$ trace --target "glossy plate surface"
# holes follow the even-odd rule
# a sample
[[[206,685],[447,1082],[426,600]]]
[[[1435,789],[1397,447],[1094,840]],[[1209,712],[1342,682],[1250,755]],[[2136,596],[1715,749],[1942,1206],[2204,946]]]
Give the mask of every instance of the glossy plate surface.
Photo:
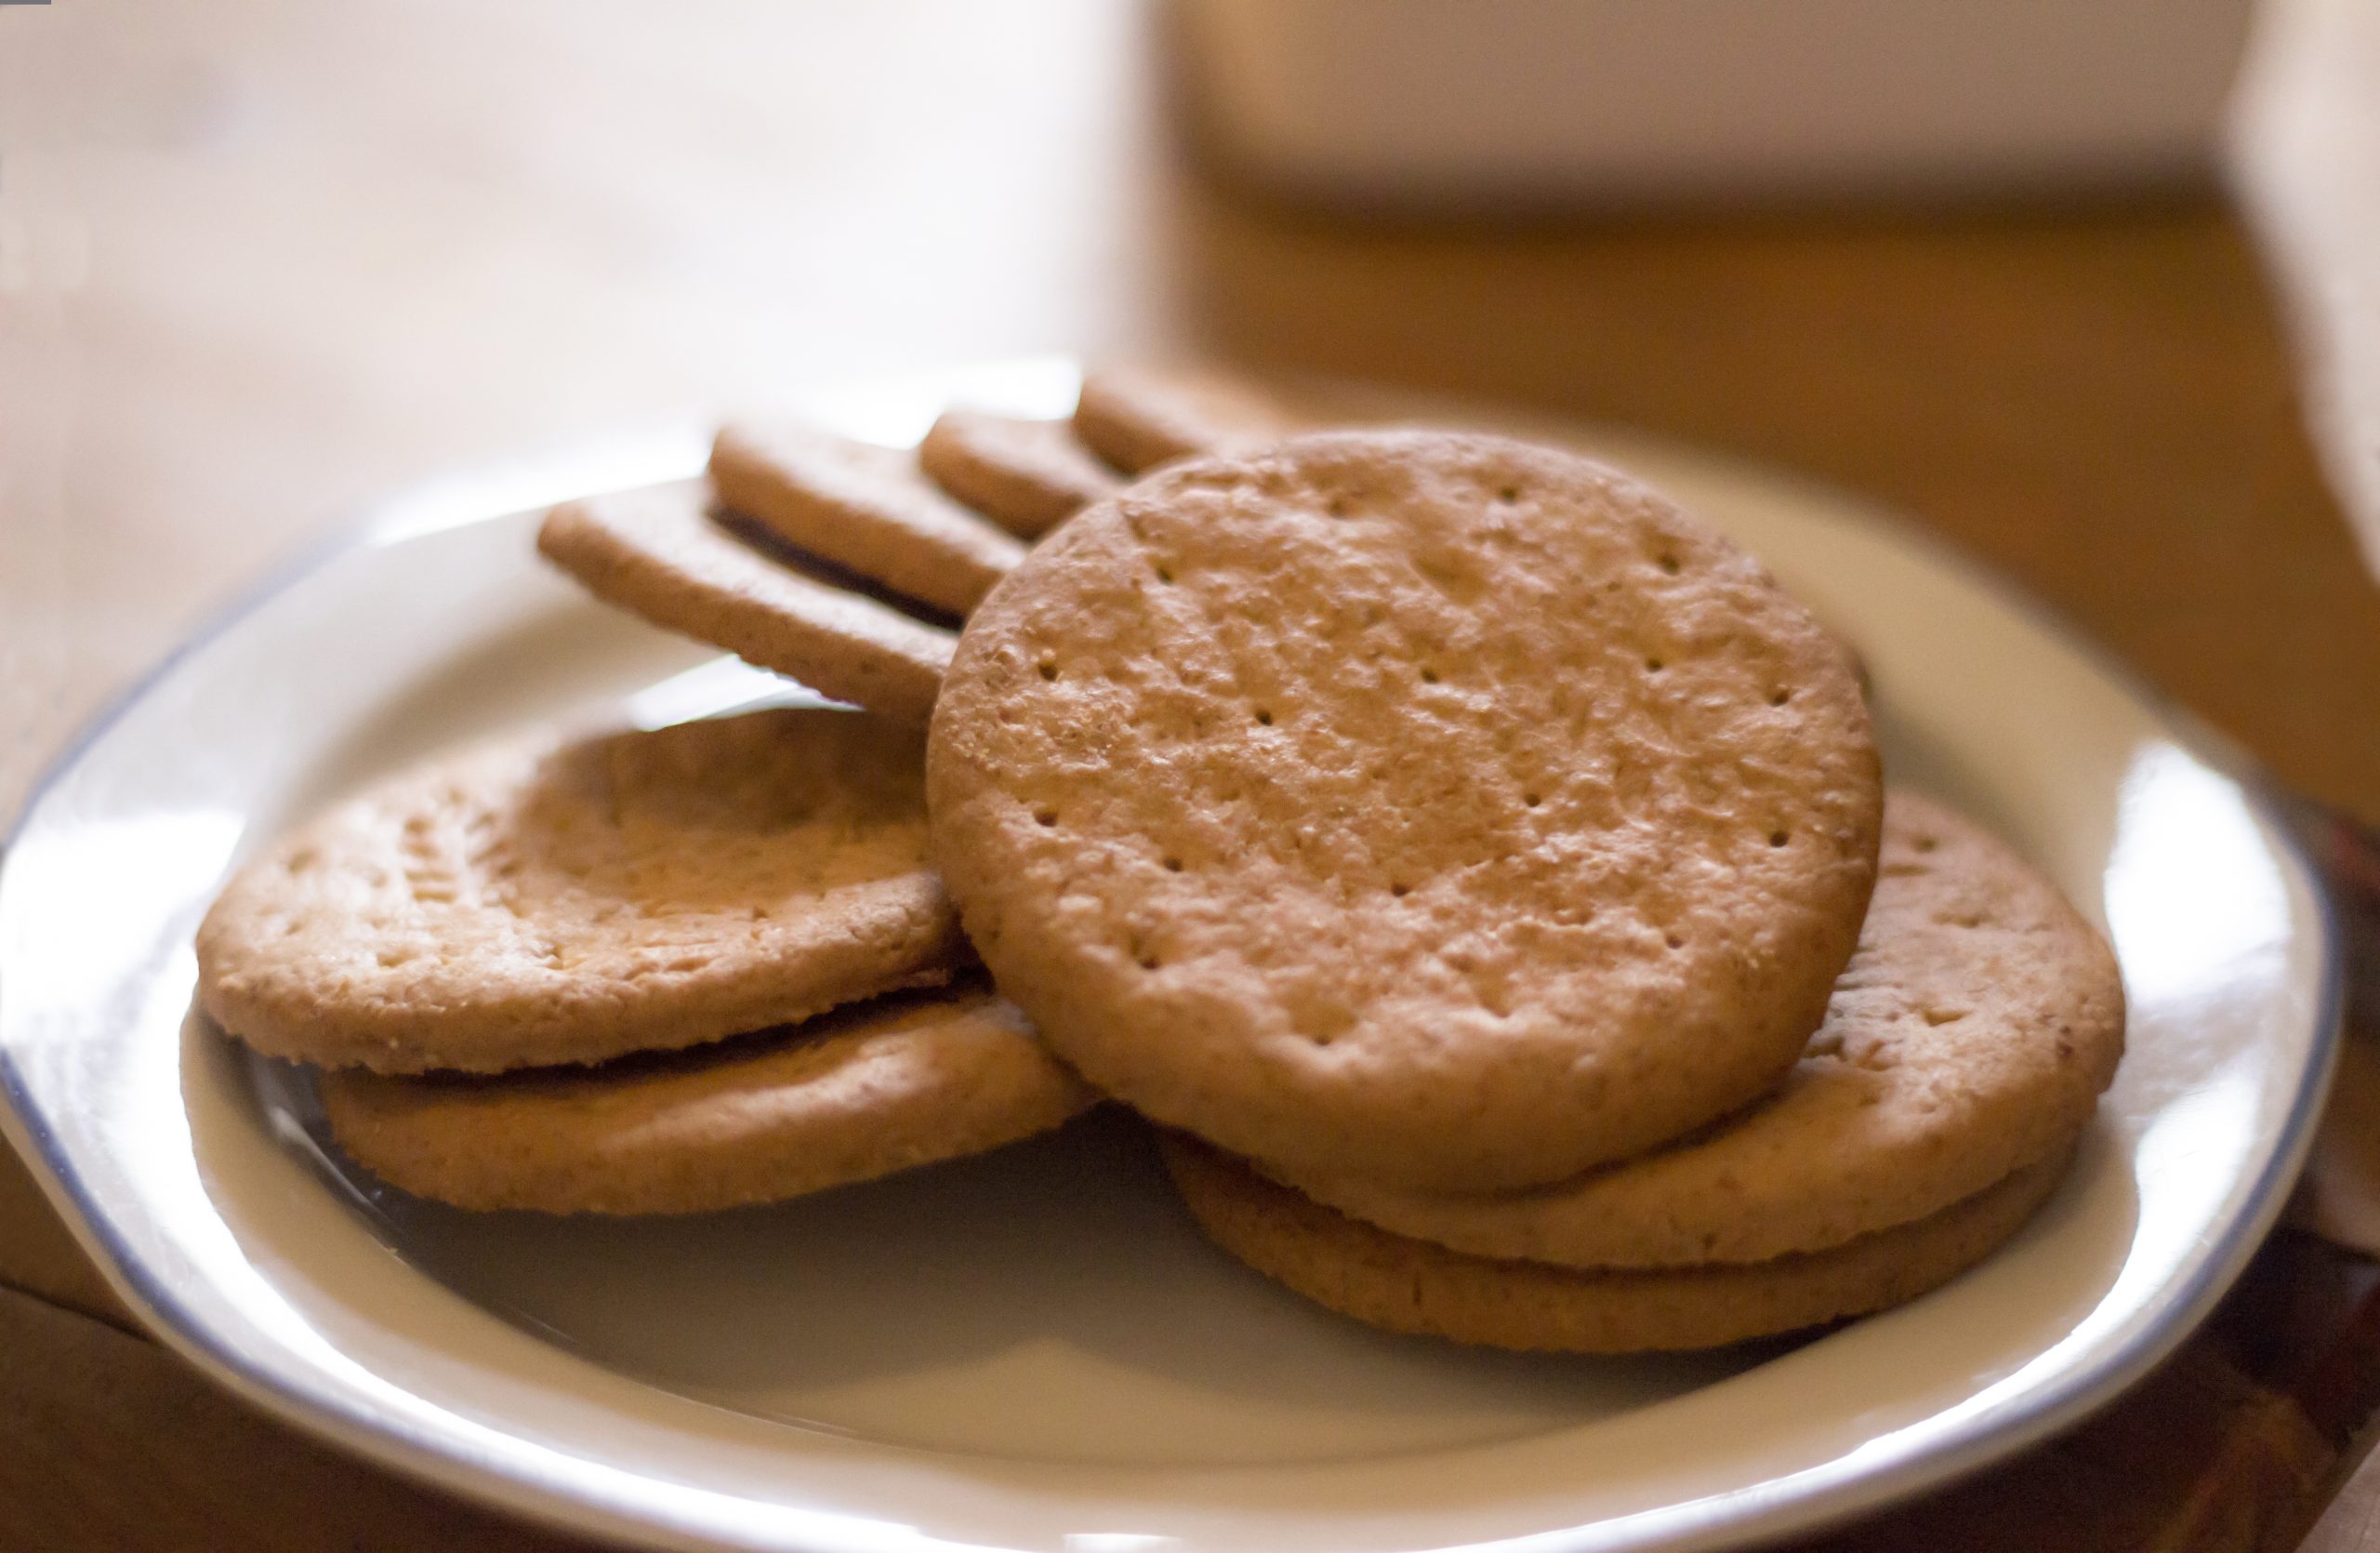
[[[2131,1050],[2072,1177],[2020,1238],[1985,1266],[1911,1306],[1813,1340],[1663,1361],[1527,1360],[1377,1334],[1305,1306],[1207,1249],[1171,1201],[1134,1130],[1108,1117],[1000,1154],[785,1207],[637,1224],[456,1214],[390,1194],[324,1152],[304,1072],[245,1056],[191,1015],[192,929],[230,866],[298,815],[405,759],[530,720],[673,722],[785,693],[777,683],[587,602],[531,554],[536,507],[565,495],[677,476],[700,466],[701,438],[671,433],[424,489],[182,654],[88,736],[31,803],[0,871],[0,1060],[10,1131],[122,1290],[168,1343],[258,1403],[362,1452],[464,1492],[584,1530],[684,1548],[1145,1550],[1703,1547],[1778,1533],[1883,1502],[2010,1452],[2103,1400],[2180,1339],[2253,1251],[2300,1161],[2335,1041],[2335,976],[2320,897],[2273,821],[2139,690],[1975,573],[1838,495],[1664,445],[1578,433],[1734,532],[1867,656],[1892,776],[1963,804],[2050,872],[2117,944],[2132,1004]],[[945,402],[1059,414],[1072,403],[1072,367],[1036,362],[819,394],[801,407],[858,435],[913,438]]]

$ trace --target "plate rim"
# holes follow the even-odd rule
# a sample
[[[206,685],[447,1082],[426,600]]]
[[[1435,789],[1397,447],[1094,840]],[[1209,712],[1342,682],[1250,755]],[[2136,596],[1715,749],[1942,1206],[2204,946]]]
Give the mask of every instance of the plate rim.
[[[1941,534],[1898,519],[1888,504],[1798,470],[1650,428],[1578,420],[1488,398],[1435,399],[1476,417],[1508,411],[1517,432],[1563,428],[1692,461],[1723,476],[1823,503],[1831,520],[1875,531],[1980,590],[2100,673],[2149,711],[2175,745],[2237,783],[2255,820],[2307,885],[2319,962],[2304,1081],[2278,1129],[2281,1142],[2251,1187],[2252,1209],[2234,1217],[2194,1277],[2172,1295],[2167,1318],[2046,1387],[2020,1416],[1946,1440],[1841,1483],[1818,1485],[1767,1509],[1759,1536],[1806,1534],[1916,1494],[2012,1455],[2112,1400],[2193,1334],[2273,1229],[2311,1147],[2344,1033],[2344,928],[2322,869],[2281,807],[2278,784],[2226,737],[2043,601]],[[55,1146],[52,1131],[24,1085],[14,1049],[0,1042],[0,1129],[83,1249],[150,1336],[252,1407],[410,1480],[599,1542],[707,1550],[726,1545],[661,1512],[510,1474],[468,1455],[452,1442],[397,1427],[236,1355],[133,1254]],[[518,517],[550,502],[700,472],[686,438],[696,418],[681,416],[409,481],[337,520],[234,592],[160,657],[106,697],[42,765],[0,839],[0,883],[11,872],[18,843],[54,790],[165,678],[271,604],[344,559],[374,548]],[[1716,1515],[1682,1528],[1673,1546],[1702,1547],[1731,1540],[1735,1518]],[[1523,1541],[1546,1551],[1593,1545],[1596,1523],[1532,1533]],[[1047,372],[1063,357],[970,367],[971,374],[1028,365]],[[1385,385],[1360,385],[1413,405],[1430,397]],[[814,383],[804,397],[816,402],[853,383]],[[921,384],[957,374],[906,373],[885,381]]]

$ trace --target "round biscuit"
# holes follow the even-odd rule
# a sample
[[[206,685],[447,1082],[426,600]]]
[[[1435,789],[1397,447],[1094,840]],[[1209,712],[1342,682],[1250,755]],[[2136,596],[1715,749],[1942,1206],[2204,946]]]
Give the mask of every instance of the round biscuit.
[[[1925,799],[1897,790],[1887,797],[1879,877],[1859,944],[1803,1058],[1777,1091],[1694,1139],[1553,1186],[1498,1197],[1408,1193],[1355,1179],[1285,1175],[1286,1183],[1327,1204],[1399,1234],[1477,1255],[1601,1268],[1748,1262],[1821,1249],[1938,1212],[2072,1142],[2113,1076],[2124,1044],[2121,973],[2105,942],[2047,880],[1978,826]]]
[[[793,423],[732,423],[718,433],[708,466],[714,487],[724,506],[757,522],[780,539],[912,600],[963,617],[1025,553],[1023,541],[952,498],[924,476],[915,452],[866,443]]]
[[[2056,1153],[1934,1215],[1821,1252],[1757,1263],[1648,1270],[1593,1270],[1475,1257],[1383,1230],[1329,1209],[1193,1140],[1175,1136],[1163,1143],[1164,1161],[1187,1208],[1211,1240],[1247,1265],[1324,1307],[1388,1331],[1519,1350],[1610,1353],[1712,1347],[1803,1330],[1903,1304],[1949,1281],[2004,1243],[2056,1189],[2071,1154]]]
[[[538,533],[538,551],[600,598],[660,627],[730,651],[757,666],[792,676],[826,696],[918,723],[928,719],[956,633],[814,576],[740,540],[711,519],[707,485],[693,481],[569,502],[549,511]]]
[[[1298,430],[1302,422],[1273,397],[1248,382],[1203,372],[1115,366],[1090,370],[1084,377],[1072,425],[1081,442],[1116,468],[1133,475],[1187,457],[1247,450],[1275,444]]]
[[[1014,1007],[980,991],[894,998],[686,1052],[631,1056],[592,1068],[532,1069],[495,1076],[388,1076],[350,1069],[324,1074],[320,1089],[335,1140],[357,1162],[405,1191],[466,1208],[621,1215],[702,1212],[787,1199],[990,1149],[1054,1127],[1096,1103],[1098,1096],[1050,1055]]]
[[[433,760],[339,803],[281,839],[231,879],[197,933],[200,1002],[226,1030],[273,1056],[397,1072],[449,1068],[475,1072],[608,1058],[627,1052],[687,1046],[794,1020],[897,988],[939,985],[968,954],[945,892],[926,861],[918,732],[838,709],[780,709],[566,743],[517,739]]]
[[[1026,540],[1038,538],[1079,510],[1119,490],[1123,481],[1079,442],[1068,421],[1019,418],[961,408],[947,411],[935,421],[919,446],[919,465],[950,496]]]
[[[1310,435],[1263,455],[1179,465],[1070,520],[984,602],[964,631],[930,731],[928,786],[935,858],[1000,986],[1091,1082],[1157,1119],[1288,1168],[1466,1191],[1534,1186],[1652,1148],[1748,1102],[1794,1065],[1854,946],[1872,883],[1882,786],[1866,710],[1842,649],[1742,551],[1643,485],[1574,455],[1495,438],[1378,431]]]

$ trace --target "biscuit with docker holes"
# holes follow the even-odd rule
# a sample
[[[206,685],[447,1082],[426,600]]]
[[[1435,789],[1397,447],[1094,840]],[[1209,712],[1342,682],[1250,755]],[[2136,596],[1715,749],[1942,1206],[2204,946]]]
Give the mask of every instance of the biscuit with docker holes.
[[[529,1069],[495,1076],[385,1076],[352,1069],[324,1074],[320,1087],[334,1138],[349,1156],[403,1190],[466,1208],[619,1215],[692,1213],[784,1200],[990,1149],[1054,1127],[1096,1103],[1099,1096],[1050,1055],[1017,1010],[985,990],[906,995],[849,1007],[800,1025],[749,1034],[691,1051],[630,1056],[590,1068]]]
[[[476,1072],[604,1059],[635,1051],[683,1047],[791,1021],[900,988],[939,985],[970,958],[940,882],[926,862],[919,738],[915,730],[841,709],[780,709],[580,740],[515,739],[435,758],[342,802],[290,832],[235,873],[197,933],[200,1002],[227,1031],[271,1056],[395,1072],[449,1069]]]
[[[2048,881],[1978,826],[1925,799],[1897,790],[1887,797],[1879,879],[1855,956],[1836,985],[1825,1021],[1780,1088],[1693,1139],[1550,1187],[1498,1197],[1410,1194],[1357,1180],[1288,1175],[1286,1183],[1327,1204],[1395,1232],[1477,1255],[1599,1268],[1749,1262],[1818,1250],[1937,1213],[2072,1143],[2113,1076],[2123,1047],[2122,976],[2105,942]]]
[[[784,541],[903,595],[953,615],[964,616],[1024,556],[1024,542],[945,494],[922,473],[916,452],[869,444],[795,423],[748,421],[730,424],[718,432],[708,468],[722,505],[757,522]]]
[[[1203,372],[1113,366],[1091,369],[1085,374],[1072,424],[1081,441],[1115,468],[1134,475],[1176,459],[1207,454],[1245,451],[1276,443],[1299,430],[1303,422],[1271,395],[1248,382]]]
[[[998,982],[1087,1079],[1157,1119],[1288,1170],[1363,1175],[1418,1189],[1513,1189],[1641,1152],[1748,1103],[1794,1066],[1855,945],[1872,883],[1883,791],[1867,711],[1840,647],[1750,556],[1646,487],[1576,455],[1501,439],[1404,431],[1314,434],[1257,456],[1180,464],[1071,519],[981,604],[964,631],[929,734],[928,783],[934,857]]]
[[[955,632],[807,573],[739,539],[711,519],[707,484],[687,482],[568,502],[549,512],[538,533],[538,551],[598,597],[664,629],[721,647],[761,668],[790,676],[826,696],[915,723],[927,721],[956,639]]]
[[[1208,1147],[1179,1135],[1163,1140],[1163,1160],[1183,1200],[1208,1237],[1240,1261],[1310,1300],[1378,1328],[1517,1350],[1606,1353],[1704,1348],[1791,1333],[1903,1304],[1950,1281],[2003,1244],[2054,1192],[2072,1157],[2061,1150],[1936,1214],[1819,1252],[1754,1263],[1642,1270],[1594,1270],[1476,1257],[1385,1231],[1321,1205]]]
[[[1084,507],[1113,494],[1125,483],[1077,439],[1069,421],[1022,418],[958,407],[945,413],[935,421],[919,446],[919,465],[949,495],[1025,539],[1036,539]]]

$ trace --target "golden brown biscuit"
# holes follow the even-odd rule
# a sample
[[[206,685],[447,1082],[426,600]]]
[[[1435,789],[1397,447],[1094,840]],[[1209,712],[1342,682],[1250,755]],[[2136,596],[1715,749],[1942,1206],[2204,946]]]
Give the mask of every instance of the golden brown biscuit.
[[[1883,795],[1866,710],[1839,646],[1743,552],[1641,484],[1571,454],[1499,439],[1421,432],[1337,432],[1302,438],[1266,455],[1179,465],[1070,520],[977,609],[948,673],[928,745],[934,856],[999,985],[1092,1082],[1159,1120],[1291,1170],[1366,1175],[1414,1188],[1482,1190],[1535,1185],[1653,1147],[1751,1100],[1794,1065],[1852,951],[1871,885]]]
[[[920,471],[916,453],[856,441],[797,424],[747,422],[727,426],[718,434],[708,467],[714,487],[726,508],[757,521],[785,542],[937,609],[963,617],[1024,556],[1024,544],[938,489]]]
[[[430,761],[345,801],[285,836],[232,877],[197,934],[200,1002],[225,1029],[270,1055],[397,1073],[443,1068],[483,1072],[682,1047],[787,1022],[894,989],[941,984],[968,955],[952,910],[925,856],[919,735],[866,715],[832,709],[781,709],[567,743],[518,739]]]
[[[1068,421],[1021,418],[956,408],[940,416],[919,446],[919,463],[949,495],[1025,539],[1037,538],[1082,508],[1120,489],[1123,482],[1078,440]]]
[[[1300,430],[1301,421],[1268,393],[1244,381],[1199,372],[1109,367],[1091,370],[1084,378],[1072,424],[1081,441],[1114,467],[1134,475],[1178,458],[1214,453],[1249,451],[1277,442]]]
[[[1377,1228],[1319,1204],[1197,1141],[1175,1135],[1163,1142],[1165,1162],[1186,1205],[1208,1235],[1231,1254],[1305,1297],[1376,1327],[1512,1349],[1602,1353],[1710,1347],[1792,1332],[1906,1303],[1979,1262],[2012,1236],[2057,1187],[2072,1156],[2062,1150],[1938,1213],[1825,1251],[1755,1263],[1648,1270],[1593,1270],[1475,1257]]]
[[[1354,1179],[1286,1175],[1287,1183],[1329,1205],[1395,1232],[1477,1255],[1592,1268],[1677,1266],[1754,1261],[1828,1247],[1941,1211],[2030,1162],[2069,1148],[2112,1077],[2123,1047],[2122,976],[2108,946],[2048,881],[1977,826],[1924,799],[1897,791],[1887,799],[1880,876],[1857,951],[1837,985],[1824,1023],[1779,1090],[1689,1141],[1547,1188],[1497,1197],[1413,1194]]]
[[[352,1070],[324,1074],[321,1090],[334,1135],[347,1154],[403,1190],[467,1208],[633,1214],[699,1212],[789,1198],[992,1148],[1055,1126],[1097,1102],[1097,1095],[1050,1055],[1014,1008],[984,991],[906,996],[851,1007],[799,1026],[756,1033],[693,1051],[623,1058],[593,1068],[532,1069],[496,1076],[385,1076]]]
[[[927,720],[956,639],[953,632],[809,575],[735,538],[710,520],[707,486],[690,482],[565,503],[549,514],[538,534],[538,550],[599,597],[665,629],[721,647],[761,668],[790,675],[826,696],[918,723]]]

